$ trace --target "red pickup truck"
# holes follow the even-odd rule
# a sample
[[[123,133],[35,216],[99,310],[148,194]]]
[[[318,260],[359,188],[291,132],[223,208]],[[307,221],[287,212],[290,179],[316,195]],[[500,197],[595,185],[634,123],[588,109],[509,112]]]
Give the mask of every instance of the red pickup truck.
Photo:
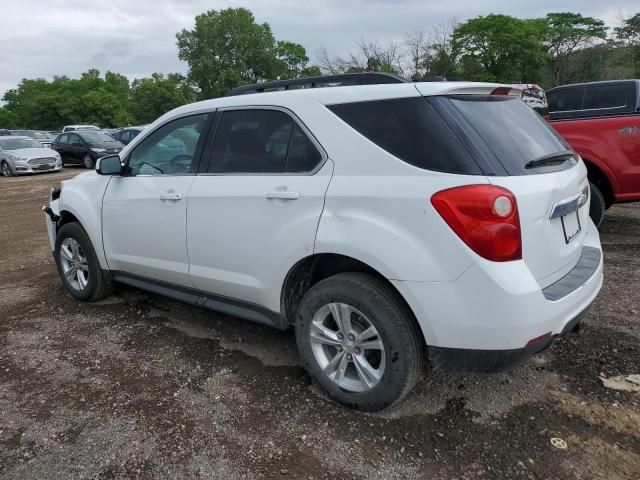
[[[640,80],[621,80],[584,83],[568,85],[552,88],[546,92],[549,110],[549,122],[582,158],[586,165],[591,186],[590,216],[598,227],[603,219],[605,210],[615,203],[640,201]]]

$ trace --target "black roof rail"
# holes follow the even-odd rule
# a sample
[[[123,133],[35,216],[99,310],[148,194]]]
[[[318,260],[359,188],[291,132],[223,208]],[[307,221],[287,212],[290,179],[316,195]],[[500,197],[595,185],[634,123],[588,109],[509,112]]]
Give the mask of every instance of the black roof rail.
[[[233,96],[246,94],[261,93],[268,91],[275,91],[288,90],[292,87],[305,88],[315,88],[321,86],[341,86],[404,83],[412,82],[410,80],[398,74],[378,72],[363,72],[361,73],[353,73],[334,75],[327,75],[286,80],[265,82],[238,87],[228,92],[225,96]]]

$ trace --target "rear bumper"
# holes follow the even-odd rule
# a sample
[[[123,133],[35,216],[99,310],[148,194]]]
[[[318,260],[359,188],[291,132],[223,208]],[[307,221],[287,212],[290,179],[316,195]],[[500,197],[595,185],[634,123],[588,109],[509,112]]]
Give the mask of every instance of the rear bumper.
[[[498,373],[508,371],[524,363],[534,355],[548,348],[559,338],[573,331],[587,314],[591,307],[590,305],[565,325],[561,333],[544,338],[520,349],[502,350],[481,350],[435,347],[428,347],[429,359],[433,368],[445,370],[475,373]]]
[[[597,230],[590,220],[583,245],[598,252],[597,264],[591,265],[589,276],[585,275],[581,284],[563,284],[565,291],[549,300],[549,292],[541,288],[524,261],[498,263],[479,260],[458,278],[451,282],[427,282],[393,281],[394,285],[409,304],[421,327],[432,358],[436,364],[473,371],[497,371],[509,369],[545,348],[557,338],[570,330],[587,312],[600,290],[603,280],[602,252]],[[541,337],[545,340],[531,342]],[[575,275],[577,270],[566,275]],[[556,288],[553,293],[557,293],[561,290]]]

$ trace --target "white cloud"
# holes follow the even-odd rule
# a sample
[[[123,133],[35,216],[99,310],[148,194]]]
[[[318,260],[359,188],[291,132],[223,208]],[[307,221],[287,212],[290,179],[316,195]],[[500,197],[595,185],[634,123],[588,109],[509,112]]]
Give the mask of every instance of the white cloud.
[[[2,0],[0,10],[0,96],[6,89],[14,88],[22,78],[51,78],[55,75],[76,76],[90,68],[115,71],[133,78],[156,72],[186,71],[186,67],[177,57],[175,34],[183,28],[191,28],[195,15],[210,9],[243,6],[252,10],[258,21],[270,23],[276,37],[301,43],[312,57],[322,45],[334,53],[346,53],[361,37],[383,41],[403,38],[404,33],[418,29],[430,30],[432,26],[454,16],[461,20],[482,14],[505,13],[522,17],[540,16],[550,11],[573,11],[602,18],[610,24],[618,23],[621,17],[638,9],[636,0],[616,0],[605,3],[598,0],[567,0],[559,6],[557,0],[518,1],[506,0],[453,0],[446,2],[419,0],[316,0],[308,2],[297,0],[265,0],[243,1],[191,0]]]

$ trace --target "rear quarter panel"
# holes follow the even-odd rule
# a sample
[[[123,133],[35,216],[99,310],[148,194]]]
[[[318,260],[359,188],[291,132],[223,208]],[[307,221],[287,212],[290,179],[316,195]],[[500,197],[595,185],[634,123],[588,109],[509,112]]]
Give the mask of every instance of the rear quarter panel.
[[[622,116],[553,121],[549,122],[586,162],[590,162],[599,168],[605,175],[609,181],[616,201],[629,201],[640,200],[640,115],[626,115]]]

